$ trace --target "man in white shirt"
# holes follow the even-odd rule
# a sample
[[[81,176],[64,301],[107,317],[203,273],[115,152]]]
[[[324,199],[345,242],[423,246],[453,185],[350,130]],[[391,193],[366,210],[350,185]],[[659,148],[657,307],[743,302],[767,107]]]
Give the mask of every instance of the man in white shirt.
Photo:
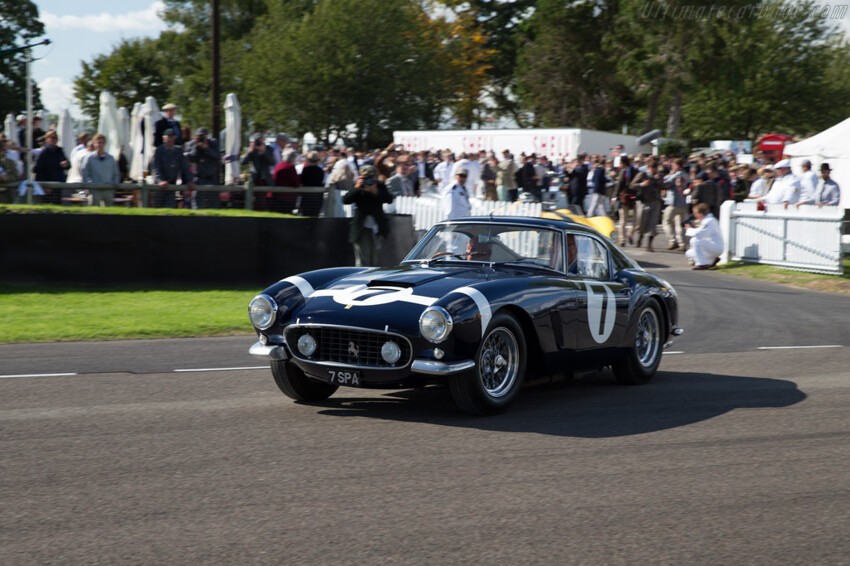
[[[453,155],[450,150],[444,150],[441,155],[443,160],[434,168],[434,178],[438,188],[438,191],[442,194],[445,188],[451,184],[452,180],[452,175],[454,163]]]
[[[766,201],[771,204],[777,204],[782,203],[786,209],[791,204],[795,204],[800,200],[801,186],[799,181],[791,172],[790,160],[785,159],[778,162],[775,166],[777,173],[777,177]],[[771,202],[770,197],[777,189],[782,191],[782,199],[778,202]]]
[[[78,144],[70,152],[69,159],[71,166],[66,181],[68,183],[79,183],[83,182],[82,169],[82,163],[86,156],[91,153],[88,146],[90,137],[87,132],[83,132],[78,137]]]
[[[798,207],[802,204],[813,204],[814,202],[815,193],[819,180],[820,180],[817,174],[811,170],[811,162],[808,160],[804,160],[801,165],[803,171],[799,178],[801,189],[799,200],[796,204]]]
[[[772,165],[768,164],[762,167],[759,171],[759,176],[751,185],[747,200],[761,200],[768,194],[773,183],[773,175],[774,173]]]
[[[719,257],[723,250],[723,239],[717,219],[710,212],[710,207],[705,203],[698,203],[693,210],[694,217],[700,222],[698,228],[689,223],[686,235],[690,238],[689,247],[685,255],[694,261],[694,270],[706,270],[711,268],[719,262]]]
[[[454,164],[452,172],[452,177],[457,177],[457,172],[461,170],[466,170],[467,176],[464,186],[470,196],[482,196],[475,193],[480,177],[480,165],[473,154],[463,153],[460,159]]]
[[[457,169],[455,177],[455,183],[445,188],[443,193],[444,203],[444,208],[446,212],[446,218],[449,220],[470,216],[471,212],[471,207],[469,199],[469,192],[466,187],[469,172],[464,169]]]

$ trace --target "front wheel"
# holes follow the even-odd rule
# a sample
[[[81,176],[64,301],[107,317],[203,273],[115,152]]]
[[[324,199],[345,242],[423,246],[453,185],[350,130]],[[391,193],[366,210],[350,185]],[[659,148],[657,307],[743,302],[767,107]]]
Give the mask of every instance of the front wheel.
[[[642,308],[639,315],[634,342],[625,358],[611,366],[615,377],[619,383],[630,385],[648,383],[655,374],[660,363],[663,345],[662,318],[656,305],[652,303]]]
[[[520,326],[512,316],[505,314],[498,314],[492,320],[476,353],[476,367],[471,371],[463,374],[452,376],[449,380],[450,391],[455,402],[463,412],[475,415],[486,415],[495,414],[505,410],[518,394],[525,376],[526,362],[526,346]]]
[[[337,390],[338,386],[325,383],[308,378],[302,370],[290,362],[274,360],[271,364],[272,373],[276,384],[286,396],[297,401],[315,402],[327,399]]]

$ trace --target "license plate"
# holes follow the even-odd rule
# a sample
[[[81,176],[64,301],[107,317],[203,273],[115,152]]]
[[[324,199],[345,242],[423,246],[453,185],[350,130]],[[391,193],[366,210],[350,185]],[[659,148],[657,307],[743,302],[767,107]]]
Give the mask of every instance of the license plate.
[[[357,387],[361,386],[361,378],[359,372],[352,370],[328,370],[328,380],[331,384]]]

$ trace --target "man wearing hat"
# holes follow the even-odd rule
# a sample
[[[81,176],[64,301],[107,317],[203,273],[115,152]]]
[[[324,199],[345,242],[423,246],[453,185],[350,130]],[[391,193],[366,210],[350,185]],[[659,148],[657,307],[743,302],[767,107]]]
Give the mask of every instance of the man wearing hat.
[[[382,241],[389,235],[389,224],[383,209],[383,204],[392,202],[393,198],[384,183],[378,180],[378,171],[374,166],[366,165],[359,168],[359,175],[354,185],[354,189],[346,193],[343,199],[343,204],[354,204],[354,214],[350,224],[349,241],[353,244],[357,266],[378,266],[379,256]]]
[[[195,189],[188,162],[185,157],[181,147],[176,145],[177,131],[167,127],[163,132],[163,144],[155,149],[152,165],[152,171],[155,183],[161,187],[154,193],[154,207],[163,208],[163,207],[172,208],[176,207],[176,191],[167,187],[177,183],[178,179],[191,191]]]
[[[790,204],[795,204],[800,200],[801,188],[800,182],[791,172],[791,165],[789,159],[784,159],[775,164],[777,175],[773,188],[766,201],[771,204],[778,204],[782,203],[786,210]],[[779,199],[779,191],[781,191],[781,200],[772,203],[770,197],[774,190],[778,191],[773,200]]]
[[[828,206],[838,206],[840,202],[840,190],[839,186],[830,176],[831,169],[828,163],[823,163],[820,168],[821,178],[817,185],[813,202],[819,207]]]
[[[469,216],[471,213],[471,207],[469,199],[469,192],[466,187],[466,183],[468,176],[468,170],[460,168],[455,171],[455,183],[448,188],[444,194],[444,209],[447,219],[452,220],[458,218]]]
[[[166,129],[172,129],[175,133],[175,145],[182,146],[184,142],[181,131],[180,123],[175,118],[177,107],[174,103],[167,103],[162,108],[164,116],[155,123],[154,140],[154,146],[158,147],[164,143],[163,136]]]

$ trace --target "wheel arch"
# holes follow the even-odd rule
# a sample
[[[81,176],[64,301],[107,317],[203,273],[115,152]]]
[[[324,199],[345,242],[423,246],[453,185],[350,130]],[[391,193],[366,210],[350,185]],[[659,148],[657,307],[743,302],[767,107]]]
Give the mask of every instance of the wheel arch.
[[[525,310],[515,305],[505,305],[497,310],[494,314],[503,313],[511,315],[517,322],[520,326],[526,346],[526,351],[527,359],[525,380],[541,375],[543,370],[543,364],[544,356],[531,316]]]

